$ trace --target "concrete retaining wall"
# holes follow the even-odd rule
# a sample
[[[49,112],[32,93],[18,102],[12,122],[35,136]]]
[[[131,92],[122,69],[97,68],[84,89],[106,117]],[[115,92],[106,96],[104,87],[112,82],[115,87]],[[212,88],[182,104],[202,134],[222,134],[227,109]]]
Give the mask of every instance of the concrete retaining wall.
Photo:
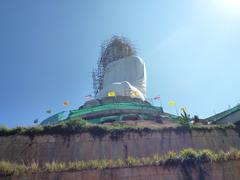
[[[199,131],[193,130],[192,133],[188,132],[179,132],[172,130],[149,133],[127,133],[125,134],[117,140],[113,139],[108,135],[101,138],[95,138],[87,133],[66,136],[56,135],[35,136],[32,140],[29,136],[18,136],[0,137],[0,160],[8,160],[14,162],[24,162],[26,163],[34,161],[41,163],[55,161],[65,162],[81,160],[102,159],[109,159],[126,158],[127,156],[142,157],[146,157],[155,154],[164,154],[170,151],[175,151],[177,152],[185,148],[210,149],[217,152],[221,150],[226,151],[233,149],[240,149],[240,138],[238,133],[231,129],[224,131],[220,130],[204,131]]]

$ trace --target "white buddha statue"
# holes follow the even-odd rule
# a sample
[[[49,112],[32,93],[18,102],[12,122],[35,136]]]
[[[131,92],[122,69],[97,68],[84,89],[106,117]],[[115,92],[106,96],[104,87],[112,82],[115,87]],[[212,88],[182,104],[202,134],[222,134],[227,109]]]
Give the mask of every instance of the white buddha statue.
[[[103,44],[100,59],[98,63],[98,67],[97,71],[93,73],[93,77],[94,89],[96,98],[100,99],[105,97],[114,96],[126,96],[134,98],[138,98],[144,101],[146,96],[146,70],[144,62],[141,58],[136,56],[136,51],[133,45],[126,38],[117,36],[113,36],[108,42]]]
[[[146,70],[145,65],[142,59],[139,57],[131,56],[133,57],[128,57],[120,59],[116,61],[109,63],[106,68],[104,73],[103,84],[103,89],[97,94],[97,98],[101,98],[109,96],[128,96],[134,98],[139,98],[143,100],[145,100],[146,94]]]

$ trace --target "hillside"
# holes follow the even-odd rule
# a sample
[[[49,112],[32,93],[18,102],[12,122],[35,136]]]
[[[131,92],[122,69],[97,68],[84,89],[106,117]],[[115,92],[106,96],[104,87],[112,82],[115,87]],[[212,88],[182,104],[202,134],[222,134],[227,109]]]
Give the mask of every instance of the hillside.
[[[236,179],[238,173],[233,171],[239,167],[240,129],[236,126],[214,126],[202,125],[186,127],[174,124],[165,124],[159,125],[153,123],[147,124],[145,121],[137,125],[130,122],[126,124],[96,125],[89,124],[84,121],[67,121],[67,122],[52,126],[20,127],[13,129],[1,128],[0,131],[0,169],[1,179],[9,178],[14,179],[60,179],[64,177],[68,179],[100,179],[143,179],[151,175],[151,179],[155,179],[159,176],[165,177],[165,179],[199,179],[198,174],[202,174],[202,168],[206,167],[204,171],[209,172],[204,175],[204,179],[212,179],[217,176],[221,179],[227,178]],[[230,167],[231,172],[227,171]]]

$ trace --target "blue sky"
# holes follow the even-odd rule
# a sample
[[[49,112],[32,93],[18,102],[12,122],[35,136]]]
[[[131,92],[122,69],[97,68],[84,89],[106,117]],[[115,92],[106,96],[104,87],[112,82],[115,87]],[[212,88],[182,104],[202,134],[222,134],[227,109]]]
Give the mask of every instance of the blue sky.
[[[84,97],[92,92],[91,71],[96,65],[100,50],[100,43],[114,35],[123,35],[131,39],[137,48],[138,54],[145,60],[148,74],[148,97],[161,96],[161,102],[155,102],[155,105],[163,105],[165,111],[175,113],[175,109],[168,106],[169,100],[175,100],[177,108],[186,107],[191,115],[198,114],[202,119],[240,103],[240,86],[239,82],[240,54],[240,4],[238,0],[148,0],[124,0],[120,1],[106,0],[93,0],[85,1],[73,0],[69,1],[63,0],[0,0],[0,7],[0,125],[5,125],[11,127],[26,125],[32,125],[35,118],[42,120],[48,116],[45,111],[50,108],[54,113],[64,110],[76,109],[85,102]],[[67,108],[62,105],[65,100],[71,101],[71,105]]]

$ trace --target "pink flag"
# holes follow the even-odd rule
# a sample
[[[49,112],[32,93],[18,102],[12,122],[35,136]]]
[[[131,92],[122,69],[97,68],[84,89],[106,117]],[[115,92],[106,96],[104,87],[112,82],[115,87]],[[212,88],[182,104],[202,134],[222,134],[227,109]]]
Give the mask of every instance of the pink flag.
[[[155,98],[154,96],[154,100],[160,100],[160,96],[156,96]]]
[[[87,100],[91,100],[92,99],[92,95],[86,95],[84,98]]]

